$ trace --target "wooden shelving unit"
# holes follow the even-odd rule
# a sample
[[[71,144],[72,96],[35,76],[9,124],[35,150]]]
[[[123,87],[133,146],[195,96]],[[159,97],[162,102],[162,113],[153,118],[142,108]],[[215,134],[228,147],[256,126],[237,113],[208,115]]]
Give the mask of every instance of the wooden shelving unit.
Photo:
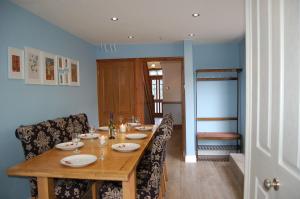
[[[197,132],[197,139],[198,141],[203,140],[215,140],[232,141],[236,141],[236,142],[235,148],[237,153],[240,149],[240,141],[241,137],[238,131],[238,127],[239,99],[239,81],[238,83],[239,78],[238,73],[242,71],[242,69],[238,68],[223,68],[221,69],[200,69],[195,71],[196,73],[196,81],[237,81],[237,115],[232,117],[206,117],[196,118],[197,124],[198,122],[225,121],[236,121],[236,127],[237,131],[235,132]],[[197,77],[199,73],[236,73],[236,76],[230,77],[232,76],[220,77]],[[219,148],[226,150],[226,148],[230,148],[228,144],[223,146],[219,145],[214,146],[210,145],[207,148],[206,146],[197,144],[197,157],[201,156],[201,154],[198,154],[198,149],[203,148],[210,150],[209,148],[216,148],[221,149]]]
[[[197,121],[221,121],[234,120],[238,120],[238,117],[213,117],[215,118],[210,117],[208,118],[196,118]]]
[[[240,139],[240,135],[238,133],[234,132],[198,132],[197,135],[197,139],[200,140],[235,140]]]

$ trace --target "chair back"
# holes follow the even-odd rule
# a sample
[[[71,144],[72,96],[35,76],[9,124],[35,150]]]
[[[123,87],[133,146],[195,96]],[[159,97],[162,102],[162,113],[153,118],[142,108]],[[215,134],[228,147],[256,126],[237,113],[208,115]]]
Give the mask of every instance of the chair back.
[[[169,139],[170,139],[173,129],[173,124],[171,116],[172,115],[165,117],[164,118],[159,126],[156,131],[154,136],[150,150],[151,169],[151,175],[147,184],[147,188],[152,198],[157,198],[159,194],[159,190],[163,165],[166,148],[166,144]]]
[[[88,133],[89,131],[89,127],[88,118],[86,114],[84,113],[78,113],[80,114],[72,115],[69,117],[71,118],[74,128],[74,132],[77,133]]]
[[[81,113],[76,115],[72,115],[68,117],[58,118],[53,120],[49,120],[32,125],[22,126],[16,129],[15,134],[17,138],[21,141],[25,157],[26,160],[30,159],[47,151],[53,148],[57,144],[64,142],[70,141],[72,138],[72,133],[76,132],[81,133],[88,133],[88,120],[86,114]],[[36,178],[33,177],[29,179],[30,181],[31,193],[32,197],[36,197],[38,193],[37,192],[37,183]]]

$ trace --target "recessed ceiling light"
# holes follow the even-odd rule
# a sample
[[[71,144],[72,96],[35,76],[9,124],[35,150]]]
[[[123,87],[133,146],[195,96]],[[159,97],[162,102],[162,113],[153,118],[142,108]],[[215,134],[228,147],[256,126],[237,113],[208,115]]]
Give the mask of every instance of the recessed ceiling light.
[[[196,35],[194,33],[190,33],[188,36],[192,37]]]
[[[130,39],[133,39],[135,37],[131,35],[127,37]]]
[[[151,67],[154,68],[156,66],[153,62],[153,64],[151,64]]]
[[[198,13],[193,13],[192,16],[195,17],[199,17],[201,15]]]
[[[111,20],[113,21],[117,21],[118,19],[118,17],[112,17]]]

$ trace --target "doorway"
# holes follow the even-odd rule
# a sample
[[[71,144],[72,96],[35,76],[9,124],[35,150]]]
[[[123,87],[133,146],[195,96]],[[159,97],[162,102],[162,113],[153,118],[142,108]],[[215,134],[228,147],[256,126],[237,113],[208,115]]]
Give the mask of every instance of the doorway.
[[[165,113],[170,113],[173,115],[174,119],[175,128],[181,129],[181,144],[180,148],[181,154],[182,159],[185,152],[185,121],[184,80],[184,71],[183,58],[179,57],[164,57],[162,58],[158,57],[156,58],[143,58],[143,65],[147,67],[149,71],[149,76],[151,80],[152,92],[154,97],[155,109],[155,115],[157,123],[160,119]]]
[[[154,118],[162,118],[163,116],[163,73],[160,62],[147,62],[149,72],[149,76],[151,84],[152,95],[154,100]]]

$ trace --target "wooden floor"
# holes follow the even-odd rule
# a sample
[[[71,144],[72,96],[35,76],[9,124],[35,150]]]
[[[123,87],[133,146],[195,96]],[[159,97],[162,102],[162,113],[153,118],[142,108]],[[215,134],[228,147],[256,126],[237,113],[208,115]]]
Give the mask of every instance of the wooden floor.
[[[171,139],[168,144],[168,151],[167,160],[169,179],[165,198],[168,199],[242,199],[243,194],[241,188],[239,188],[238,181],[235,177],[231,171],[229,162],[220,162],[202,161],[195,163],[191,163],[187,164],[180,160],[180,154],[181,130],[175,130],[173,134]]]

